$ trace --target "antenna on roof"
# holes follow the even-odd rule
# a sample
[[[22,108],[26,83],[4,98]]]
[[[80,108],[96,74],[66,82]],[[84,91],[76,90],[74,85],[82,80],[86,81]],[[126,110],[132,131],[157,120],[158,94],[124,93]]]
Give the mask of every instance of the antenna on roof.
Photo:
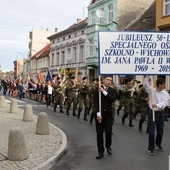
[[[85,8],[83,6],[83,20],[85,17]]]

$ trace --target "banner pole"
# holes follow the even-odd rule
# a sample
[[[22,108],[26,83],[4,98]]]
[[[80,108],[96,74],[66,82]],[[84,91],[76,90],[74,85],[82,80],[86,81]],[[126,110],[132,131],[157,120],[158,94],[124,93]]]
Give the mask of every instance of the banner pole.
[[[101,114],[101,92],[99,90],[99,111]],[[101,87],[101,76],[99,74],[99,87]]]
[[[153,76],[151,76],[151,99],[153,105],[154,99],[154,85]],[[152,119],[154,123],[155,121],[155,111],[156,110],[152,109]]]

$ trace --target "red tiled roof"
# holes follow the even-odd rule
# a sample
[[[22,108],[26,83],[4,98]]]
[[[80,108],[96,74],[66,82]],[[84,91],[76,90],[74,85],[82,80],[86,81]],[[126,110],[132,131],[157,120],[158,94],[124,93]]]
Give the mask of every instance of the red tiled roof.
[[[68,28],[70,28],[74,27],[80,24],[87,22],[87,18],[83,20],[78,23],[75,23]]]
[[[46,56],[50,53],[50,44],[49,44],[43,48],[35,54],[33,56],[32,55],[30,59],[38,58]]]

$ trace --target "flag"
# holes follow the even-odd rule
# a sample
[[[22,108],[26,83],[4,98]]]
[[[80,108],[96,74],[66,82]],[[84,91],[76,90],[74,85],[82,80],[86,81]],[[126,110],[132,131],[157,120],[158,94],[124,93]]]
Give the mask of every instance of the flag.
[[[50,71],[48,70],[46,78],[46,84],[47,82],[52,80],[52,77]]]
[[[27,76],[27,81],[30,81],[30,77],[28,73]]]
[[[38,77],[38,82],[41,82],[42,78],[41,70],[38,70],[37,79]]]
[[[22,75],[20,74],[19,78],[19,82],[23,81],[22,80]]]

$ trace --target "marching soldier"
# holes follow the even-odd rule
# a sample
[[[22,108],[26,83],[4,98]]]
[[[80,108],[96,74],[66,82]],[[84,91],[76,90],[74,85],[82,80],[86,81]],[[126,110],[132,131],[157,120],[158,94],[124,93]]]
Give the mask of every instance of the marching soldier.
[[[63,99],[63,94],[62,89],[60,85],[61,81],[59,76],[57,79],[57,82],[53,85],[54,91],[54,102],[55,100],[54,105],[54,112],[56,112],[57,105],[61,106],[60,107],[60,113],[64,113],[63,108],[63,101],[62,103]]]
[[[115,96],[117,100],[118,98],[118,90],[113,81],[112,84],[110,87],[113,88],[114,92],[116,96]],[[112,105],[112,111],[113,117],[113,121],[115,121],[115,114],[116,110],[115,106],[115,102],[113,102]]]
[[[83,77],[82,80],[82,84],[79,85],[79,106],[77,118],[79,119],[80,118],[80,114],[83,108],[83,104],[84,102],[85,109],[84,116],[84,120],[87,121],[88,121],[87,116],[89,109],[89,98],[88,94],[89,88],[87,85],[87,77]]]
[[[66,85],[66,88],[68,92],[67,101],[67,109],[66,114],[69,115],[69,110],[71,106],[72,102],[73,104],[73,116],[77,116],[75,112],[76,112],[77,102],[77,97],[76,93],[77,85],[75,78],[74,74],[73,76],[72,74],[70,81],[69,79]]]
[[[122,124],[125,124],[125,120],[129,115],[129,125],[130,127],[134,127],[134,124],[133,126],[132,122],[134,115],[135,104],[134,95],[135,90],[132,84],[132,80],[129,79],[129,81],[128,79],[125,87],[123,90],[124,96],[125,97],[124,100],[124,114],[122,118]]]
[[[134,119],[136,119],[137,114],[140,113],[141,104],[140,106],[141,102],[140,104],[140,99],[139,95],[140,91],[143,86],[142,87],[141,82],[137,81],[139,82],[136,82],[135,91],[136,89],[135,103],[135,108],[134,115]],[[136,87],[137,86],[139,87]]]
[[[124,105],[124,98],[123,93],[123,89],[125,85],[123,84],[121,84],[121,89],[117,90],[120,91],[118,93],[118,97],[119,105],[117,110],[117,114],[118,116],[120,111]]]
[[[146,118],[149,108],[149,103],[148,105],[149,101],[149,96],[144,87],[143,88],[143,84],[139,84],[138,86],[140,90],[138,95],[139,97],[140,107],[140,111],[141,117],[139,121],[139,131],[142,131],[142,126],[143,122],[147,119]]]
[[[89,109],[90,119],[90,123],[91,125],[93,121],[93,117],[94,119],[95,117],[94,113],[95,115],[94,101],[94,94],[96,87],[96,81],[98,80],[94,79],[93,78],[92,83],[89,87]],[[91,110],[91,115],[90,113]]]

